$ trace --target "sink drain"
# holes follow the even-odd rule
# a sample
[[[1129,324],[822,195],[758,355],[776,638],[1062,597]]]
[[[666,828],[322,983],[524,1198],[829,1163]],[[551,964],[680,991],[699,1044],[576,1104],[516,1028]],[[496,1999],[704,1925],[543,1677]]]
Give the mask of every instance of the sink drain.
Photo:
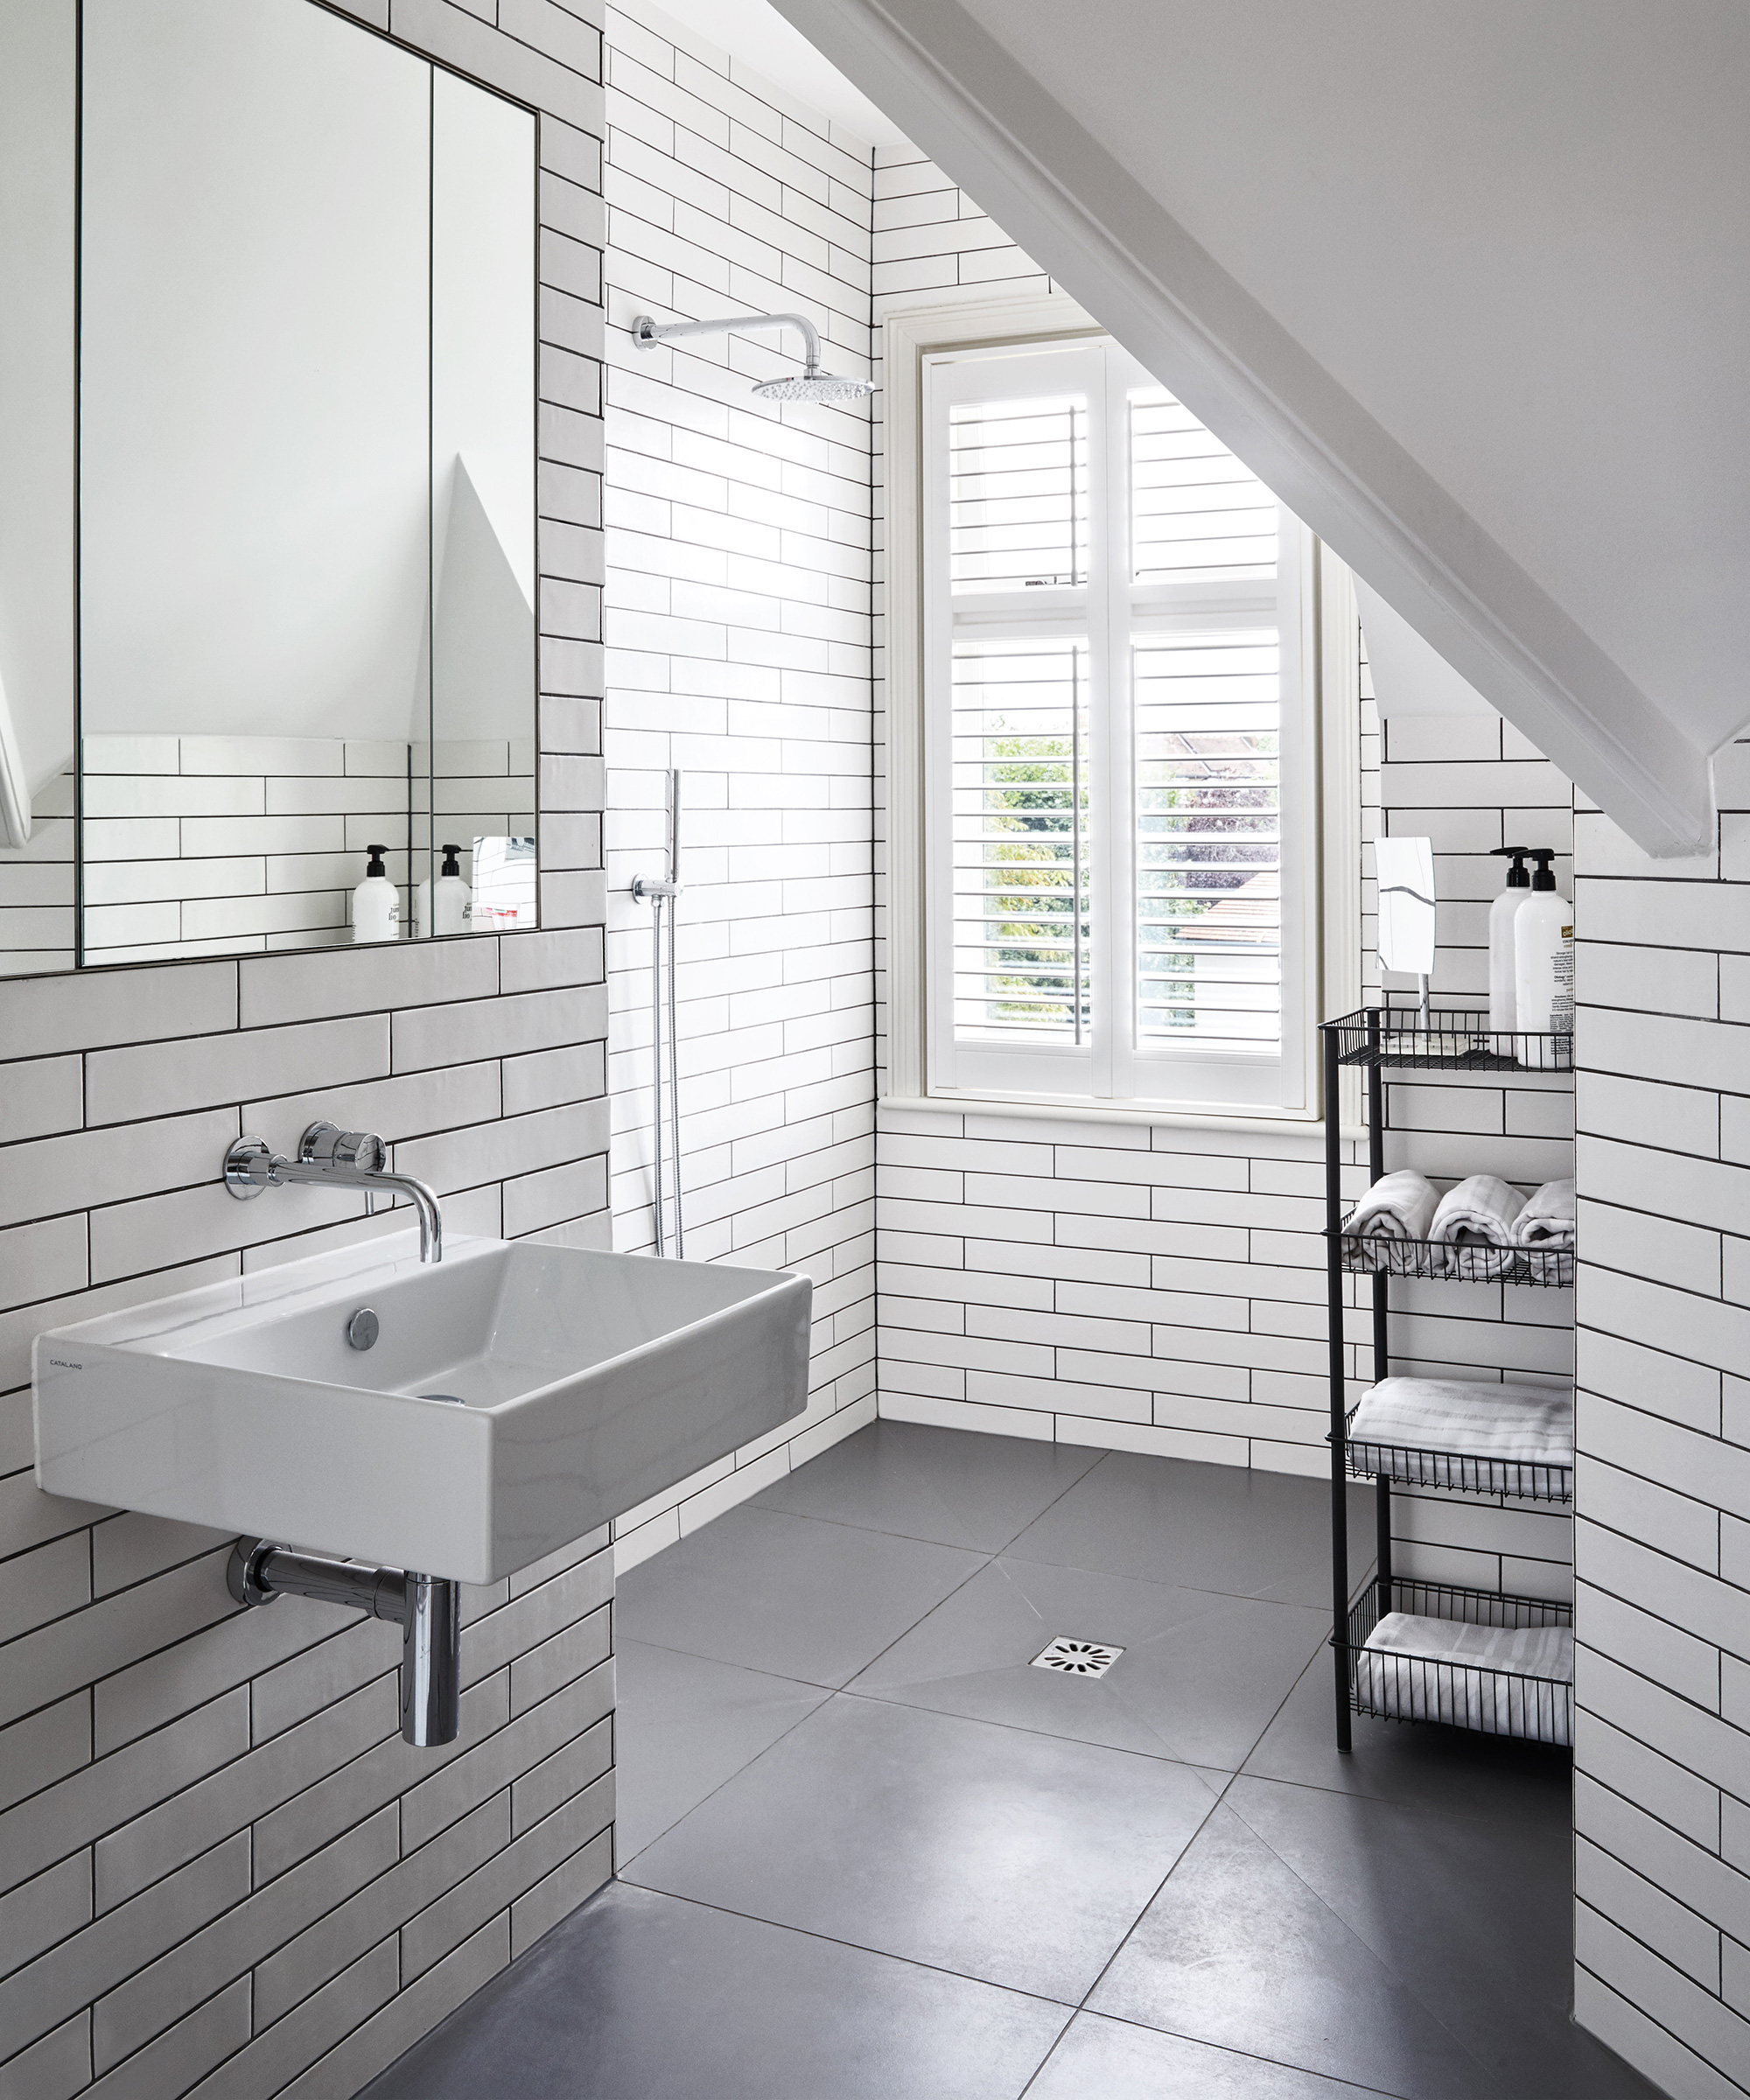
[[[1050,1670],[1060,1674],[1097,1678],[1103,1676],[1125,1651],[1120,1647],[1066,1637],[1056,1637],[1032,1660],[1032,1666]]]

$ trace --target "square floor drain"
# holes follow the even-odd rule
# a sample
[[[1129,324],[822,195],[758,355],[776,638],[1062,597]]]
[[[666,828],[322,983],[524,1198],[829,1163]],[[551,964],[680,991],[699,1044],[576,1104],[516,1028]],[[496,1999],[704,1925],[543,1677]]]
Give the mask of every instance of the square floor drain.
[[[1065,1637],[1056,1637],[1032,1661],[1032,1666],[1050,1670],[1061,1674],[1091,1677],[1102,1676],[1125,1651],[1119,1647]]]

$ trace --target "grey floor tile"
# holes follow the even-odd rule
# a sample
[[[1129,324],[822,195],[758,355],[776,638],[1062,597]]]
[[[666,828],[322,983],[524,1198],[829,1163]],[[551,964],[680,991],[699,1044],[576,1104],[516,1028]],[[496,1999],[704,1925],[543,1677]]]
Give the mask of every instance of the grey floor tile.
[[[984,1569],[852,1681],[851,1690],[907,1704],[1038,1730],[1084,1741],[1232,1770],[1238,1768],[1328,1633],[1328,1615],[1307,1607],[1168,1586],[1004,1556]],[[1110,1642],[1125,1650],[1106,1676],[1096,1680],[1064,1676],[1030,1665],[1047,1641],[1057,1634]]]
[[[367,2088],[369,2100],[1015,2100],[1060,2031],[1066,2010],[1008,1992],[620,1884],[611,1884]]]
[[[755,1497],[754,1504],[984,1551],[999,1550],[1099,1460],[1099,1450],[892,1421],[877,1421]]]
[[[1317,1479],[1115,1452],[1108,1454],[1012,1543],[1016,1558],[1090,1569],[1143,1580],[1328,1608],[1331,1584],[1329,1486]],[[1352,1590],[1372,1560],[1374,1499],[1370,1491],[1358,1488],[1349,1496]]]
[[[1565,1803],[1556,1813],[1485,1820],[1242,1778],[1224,1796],[1224,1807],[1246,1824],[1320,1900],[1385,1961],[1506,2093],[1540,2095],[1540,2100],[1648,2100],[1655,2090],[1571,2023],[1571,1826]]]
[[[1215,1811],[1088,2001],[1088,2008],[1410,2100],[1521,2100],[1533,2087],[1498,2085],[1393,1970],[1224,1804]]]
[[[1410,1726],[1361,1716],[1352,1716],[1352,1752],[1346,1756],[1336,1751],[1334,1670],[1329,1649],[1315,1656],[1242,1768],[1247,1774],[1420,1806],[1445,1814],[1477,1816],[1493,1820],[1526,1816],[1567,1826],[1572,1816],[1572,1765],[1566,1755],[1546,1746],[1438,1726]]]
[[[984,1556],[954,1547],[742,1505],[632,1570],[618,1588],[616,1634],[821,1685],[841,1686],[984,1564]]]
[[[1329,2080],[1317,2075],[1089,2013],[1077,2014],[1028,2092],[1026,2100],[1378,2100],[1368,2089]]]
[[[1015,1989],[1075,2003],[1085,1993],[1212,1806],[1214,1791],[1188,1766],[841,1694],[826,1704],[640,1856],[627,1872],[634,1881]]]
[[[622,1638],[616,1656],[615,1753],[617,1785],[616,1854],[621,1866],[830,1696],[822,1688]]]

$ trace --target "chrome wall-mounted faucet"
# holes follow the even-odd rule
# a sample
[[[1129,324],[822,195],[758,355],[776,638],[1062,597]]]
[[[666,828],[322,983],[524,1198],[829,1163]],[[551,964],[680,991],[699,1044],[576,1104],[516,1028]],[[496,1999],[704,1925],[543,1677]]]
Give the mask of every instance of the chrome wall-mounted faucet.
[[[274,1152],[260,1137],[245,1136],[233,1142],[224,1158],[223,1180],[234,1198],[251,1200],[270,1187],[299,1184],[358,1188],[372,1194],[388,1191],[407,1194],[418,1214],[421,1262],[437,1263],[442,1260],[442,1220],[438,1198],[427,1184],[409,1176],[385,1171],[386,1149],[381,1138],[367,1132],[343,1132],[332,1123],[317,1122],[304,1130],[295,1159]]]

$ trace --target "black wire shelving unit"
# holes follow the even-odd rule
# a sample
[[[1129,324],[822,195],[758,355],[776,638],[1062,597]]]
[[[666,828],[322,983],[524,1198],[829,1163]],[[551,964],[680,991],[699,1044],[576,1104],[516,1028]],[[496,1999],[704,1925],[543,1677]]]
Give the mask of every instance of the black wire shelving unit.
[[[1399,1578],[1383,1586],[1370,1581],[1349,1611],[1346,1642],[1349,1712],[1404,1722],[1436,1721],[1476,1732],[1572,1746],[1572,1680],[1365,1646],[1387,1609],[1478,1627],[1511,1628],[1572,1628],[1572,1605]]]
[[[1504,1282],[1533,1287],[1572,1288],[1574,1281],[1574,1250],[1569,1247],[1538,1247],[1504,1249],[1469,1243],[1460,1245],[1418,1240],[1353,1237],[1348,1231],[1349,1217],[1346,1215],[1334,1233],[1344,1273],[1403,1276],[1444,1281]]]
[[[1487,1009],[1382,1003],[1320,1024],[1324,1054],[1334,1628],[1337,1748],[1350,1752],[1354,1713],[1411,1721],[1432,1720],[1544,1742],[1572,1743],[1572,1684],[1365,1646],[1379,1622],[1392,1611],[1485,1626],[1572,1625],[1572,1606],[1395,1578],[1391,1553],[1392,1484],[1571,1504],[1572,1467],[1492,1460],[1461,1452],[1350,1440],[1345,1355],[1345,1278],[1362,1274],[1371,1280],[1374,1379],[1389,1375],[1389,1285],[1393,1276],[1571,1290],[1574,1281],[1574,1250],[1568,1248],[1503,1248],[1350,1237],[1341,1190],[1340,1082],[1345,1068],[1366,1072],[1369,1183],[1382,1177],[1387,1071],[1560,1074],[1572,1072],[1572,1035],[1491,1032]],[[1376,1482],[1376,1571],[1355,1599],[1349,1596],[1348,1480],[1370,1476]]]

